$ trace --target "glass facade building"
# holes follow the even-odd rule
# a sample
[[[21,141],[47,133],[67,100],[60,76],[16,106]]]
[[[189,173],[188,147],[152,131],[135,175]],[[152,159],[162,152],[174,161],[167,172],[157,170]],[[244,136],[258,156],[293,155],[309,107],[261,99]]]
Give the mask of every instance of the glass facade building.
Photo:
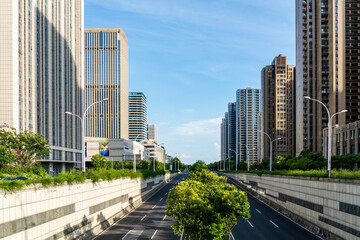
[[[76,119],[67,116],[64,112],[68,111],[79,114],[83,111],[83,92],[84,88],[83,77],[83,12],[84,4],[82,0],[77,1],[67,0],[1,0],[0,5],[0,68],[0,122],[5,122],[18,130],[23,129],[43,134],[53,150],[47,159],[40,160],[47,171],[57,172],[70,169],[81,164],[81,141],[80,122]]]
[[[141,141],[147,139],[147,99],[145,95],[141,92],[130,92],[129,95],[129,139],[132,140]]]
[[[109,100],[95,105],[88,110],[85,119],[85,137],[95,137],[115,139],[123,138],[128,140],[129,134],[128,73],[128,48],[127,39],[122,29],[118,28],[111,28],[107,29],[85,29],[85,106],[88,106],[95,102],[109,97]]]
[[[260,89],[246,88],[248,89],[238,89],[236,93],[236,141],[237,161],[248,161],[252,164],[259,163],[260,159],[260,133],[257,131],[261,129],[260,128],[259,114],[260,110]],[[247,155],[248,149],[249,151]]]

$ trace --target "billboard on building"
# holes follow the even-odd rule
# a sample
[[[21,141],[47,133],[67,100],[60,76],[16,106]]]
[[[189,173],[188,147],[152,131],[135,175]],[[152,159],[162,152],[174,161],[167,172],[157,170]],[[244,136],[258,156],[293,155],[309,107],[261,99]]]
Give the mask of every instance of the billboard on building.
[[[109,156],[109,142],[100,142],[100,154],[107,157]]]

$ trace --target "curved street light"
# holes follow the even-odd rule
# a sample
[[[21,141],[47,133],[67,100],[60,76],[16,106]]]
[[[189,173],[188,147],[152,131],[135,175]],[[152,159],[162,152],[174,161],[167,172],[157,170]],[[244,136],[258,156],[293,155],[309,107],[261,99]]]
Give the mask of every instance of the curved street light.
[[[105,98],[101,100],[93,103],[86,108],[82,116],[80,116],[76,114],[69,112],[65,112],[65,114],[71,115],[80,119],[81,123],[82,141],[82,170],[84,174],[85,172],[85,121],[84,123],[85,116],[87,112],[90,108],[96,104],[100,103],[104,101],[108,101],[109,99],[110,98]]]
[[[330,115],[330,112],[327,106],[322,102],[316,99],[314,99],[308,96],[304,96],[305,99],[311,100],[319,103],[326,109],[328,116],[328,170],[327,168],[328,174],[328,178],[330,178],[331,174],[331,155],[332,142],[331,144],[332,136],[332,119],[334,116],[339,114],[348,112],[348,110],[343,110],[332,115]]]
[[[269,134],[266,133],[262,131],[258,130],[258,132],[265,134],[269,139],[270,143],[270,173],[272,170],[272,150],[273,142],[280,140],[282,139],[280,138],[279,138],[272,140]]]

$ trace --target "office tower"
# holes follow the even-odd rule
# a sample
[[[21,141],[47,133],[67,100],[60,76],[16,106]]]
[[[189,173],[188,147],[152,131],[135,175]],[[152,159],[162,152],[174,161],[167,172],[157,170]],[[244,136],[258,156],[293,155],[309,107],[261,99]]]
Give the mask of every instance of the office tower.
[[[237,158],[237,162],[244,161],[248,161],[252,164],[259,163],[260,161],[260,134],[258,131],[260,128],[259,122],[260,102],[260,89],[246,88],[248,89],[238,89],[236,93],[236,150],[238,154]]]
[[[83,111],[83,91],[84,87],[83,78],[83,1],[59,0],[40,0],[36,1],[26,0],[0,0],[0,122],[8,122],[13,128],[28,130],[44,135],[52,149],[48,159],[40,160],[46,170],[59,172],[74,167],[75,162],[81,165],[81,125],[78,119],[67,116],[64,112],[68,111],[80,115]]]
[[[261,92],[263,120],[263,126],[262,131],[270,135],[271,139],[281,138],[281,140],[275,141],[273,145],[273,156],[285,156],[289,154],[294,155],[295,153],[295,140],[294,136],[295,132],[295,83],[294,78],[295,76],[294,67],[290,65],[287,65],[287,57],[280,55],[273,60],[272,64],[267,66],[262,69],[262,87]],[[264,141],[264,157],[270,159],[269,138],[265,136],[263,139]]]
[[[225,136],[224,135],[225,145],[225,154],[224,159],[227,159],[229,156],[229,130],[228,132],[229,126],[229,114],[227,111],[225,114],[224,130]]]
[[[121,28],[102,28],[94,29],[90,28],[85,30],[85,105],[86,107],[97,101],[99,101],[105,98],[109,98],[109,101],[103,102],[90,108],[86,116],[85,127],[85,132],[87,137],[97,137],[117,139],[123,138],[128,140],[129,134],[129,120],[128,87],[128,49],[127,38]]]
[[[220,158],[221,160],[226,159],[226,155],[225,148],[226,150],[225,142],[225,138],[227,134],[225,132],[225,118],[222,118],[222,122],[220,126],[220,133],[221,131],[220,140],[221,149],[220,154]]]
[[[149,124],[148,127],[148,140],[152,140],[153,142],[157,143],[157,125],[153,124]]]
[[[297,52],[296,69],[296,147],[296,154],[299,154],[301,150],[308,149],[313,152],[321,152],[324,141],[322,137],[322,129],[328,126],[328,114],[324,107],[317,102],[304,99],[305,95],[323,102],[329,109],[331,115],[346,109],[350,111],[346,114],[341,114],[334,117],[332,123],[341,125],[359,119],[360,115],[359,80],[359,29],[359,2],[355,0],[342,0],[336,1],[324,0],[318,1],[296,0],[296,48]]]
[[[228,104],[228,137],[228,157],[233,159],[235,160],[237,156],[236,147],[236,102],[231,102],[229,103]]]
[[[132,140],[141,141],[147,139],[147,100],[145,95],[141,92],[130,92],[129,95],[129,139]]]

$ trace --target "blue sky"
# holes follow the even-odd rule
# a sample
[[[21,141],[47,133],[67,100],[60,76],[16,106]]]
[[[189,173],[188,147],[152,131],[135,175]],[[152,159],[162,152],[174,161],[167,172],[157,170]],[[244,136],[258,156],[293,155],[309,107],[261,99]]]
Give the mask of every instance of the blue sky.
[[[145,92],[148,103],[148,122],[158,124],[158,142],[164,144],[170,155],[179,155],[182,161],[190,164],[200,159],[208,163],[219,160],[220,150],[220,123],[230,101],[235,101],[235,91],[240,88],[260,88],[260,71],[266,65],[270,64],[276,55],[282,54],[288,57],[288,64],[295,65],[295,1],[287,0],[102,0],[85,0],[85,28],[122,28],[127,36],[129,49],[129,91]]]

